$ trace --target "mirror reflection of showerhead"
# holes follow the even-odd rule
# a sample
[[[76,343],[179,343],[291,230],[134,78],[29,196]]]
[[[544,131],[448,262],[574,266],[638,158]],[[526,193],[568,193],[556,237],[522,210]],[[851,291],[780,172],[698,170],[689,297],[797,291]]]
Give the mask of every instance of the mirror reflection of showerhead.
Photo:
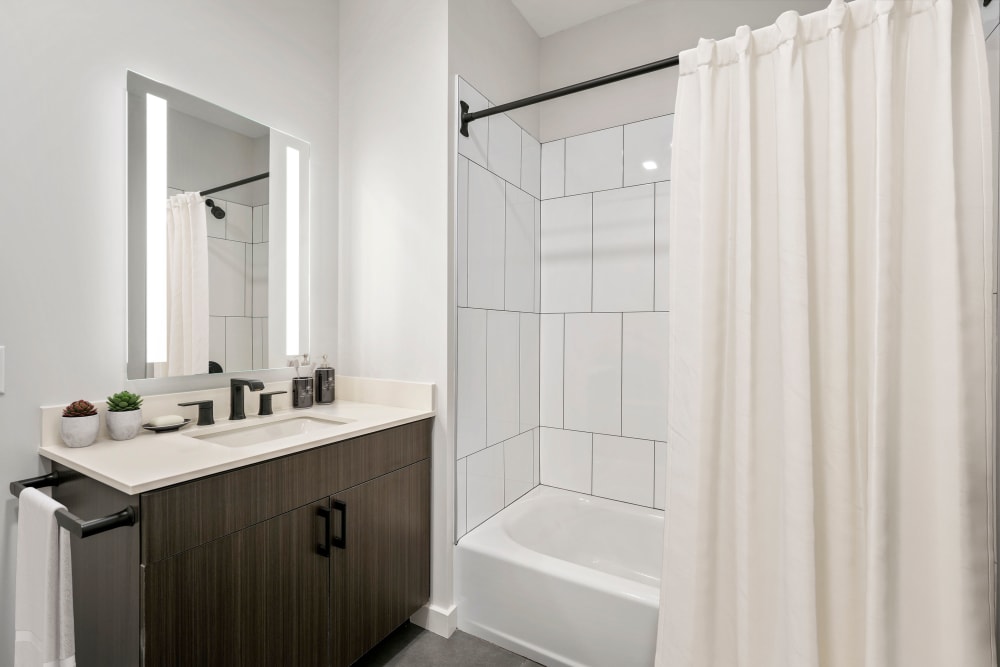
[[[206,199],[205,202],[207,206],[211,209],[211,213],[216,219],[220,219],[224,218],[226,214],[225,210],[215,204],[215,202],[211,199]]]

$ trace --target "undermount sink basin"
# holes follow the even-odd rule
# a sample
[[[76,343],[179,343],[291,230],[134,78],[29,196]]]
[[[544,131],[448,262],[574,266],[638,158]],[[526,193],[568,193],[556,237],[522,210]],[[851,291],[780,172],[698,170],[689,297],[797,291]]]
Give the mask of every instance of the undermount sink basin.
[[[216,444],[232,447],[238,447],[249,446],[297,435],[304,435],[333,426],[348,423],[347,421],[324,419],[308,416],[300,416],[278,421],[249,425],[214,433],[191,436],[199,439]]]

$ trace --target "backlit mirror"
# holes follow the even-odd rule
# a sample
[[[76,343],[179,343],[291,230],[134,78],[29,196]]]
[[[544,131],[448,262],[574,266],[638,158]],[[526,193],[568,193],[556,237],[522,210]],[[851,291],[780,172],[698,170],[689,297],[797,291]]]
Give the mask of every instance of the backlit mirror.
[[[286,366],[287,359],[308,350],[309,143],[131,71],[127,73],[128,111],[128,379],[186,376],[214,372],[238,372]]]

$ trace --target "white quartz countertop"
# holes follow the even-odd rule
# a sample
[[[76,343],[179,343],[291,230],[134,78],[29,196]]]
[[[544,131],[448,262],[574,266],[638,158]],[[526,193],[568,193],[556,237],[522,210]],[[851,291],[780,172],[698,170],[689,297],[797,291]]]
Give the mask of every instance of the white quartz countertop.
[[[49,439],[40,446],[39,454],[130,495],[134,495],[236,468],[432,417],[435,413],[429,404],[406,407],[339,399],[330,405],[316,405],[309,409],[275,408],[275,415],[264,417],[248,414],[246,419],[233,421],[217,418],[213,426],[197,426],[193,423],[177,431],[158,433],[143,430],[135,439],[116,441],[103,437],[88,447],[71,448]],[[255,444],[228,446],[197,438],[251,426],[283,421],[296,417],[312,417],[316,420],[339,420],[346,423],[312,424],[313,430]]]

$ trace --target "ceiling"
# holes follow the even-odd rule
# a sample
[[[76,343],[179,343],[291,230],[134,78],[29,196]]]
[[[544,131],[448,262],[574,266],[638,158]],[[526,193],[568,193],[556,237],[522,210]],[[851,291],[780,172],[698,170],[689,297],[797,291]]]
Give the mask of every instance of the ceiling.
[[[511,0],[515,6],[530,24],[539,37],[543,38],[561,31],[639,3],[644,0]]]

